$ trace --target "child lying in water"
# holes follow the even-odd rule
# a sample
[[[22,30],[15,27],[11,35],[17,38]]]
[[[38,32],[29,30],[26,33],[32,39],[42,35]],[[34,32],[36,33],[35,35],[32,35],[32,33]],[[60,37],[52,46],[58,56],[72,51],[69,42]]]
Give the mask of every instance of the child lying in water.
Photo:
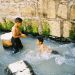
[[[43,37],[39,36],[37,41],[38,49],[41,55],[42,54],[48,54],[46,53],[50,54],[52,53],[55,54],[59,54],[59,52],[53,50],[47,47],[43,42],[44,42]]]

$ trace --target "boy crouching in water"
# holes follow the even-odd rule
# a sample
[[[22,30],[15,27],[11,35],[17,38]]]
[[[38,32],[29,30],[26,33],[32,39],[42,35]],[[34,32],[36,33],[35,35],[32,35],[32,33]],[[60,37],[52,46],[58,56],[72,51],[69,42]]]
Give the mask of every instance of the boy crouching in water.
[[[59,54],[59,52],[53,50],[47,47],[43,42],[44,42],[43,37],[40,36],[36,39],[39,39],[37,41],[38,49],[41,55],[42,54],[51,54],[51,53],[55,54]]]
[[[21,42],[20,38],[22,35],[22,34],[19,28],[22,24],[22,19],[18,17],[15,19],[15,24],[12,28],[12,36],[11,40],[13,49],[14,49],[14,53],[16,53],[20,50],[18,49],[21,49],[23,48],[23,46]]]

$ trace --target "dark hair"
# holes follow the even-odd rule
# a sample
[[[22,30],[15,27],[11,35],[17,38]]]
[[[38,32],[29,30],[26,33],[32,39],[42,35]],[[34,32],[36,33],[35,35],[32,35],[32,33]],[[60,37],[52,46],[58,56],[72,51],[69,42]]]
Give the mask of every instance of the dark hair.
[[[41,42],[43,43],[44,40],[42,36],[38,36],[37,39]]]
[[[18,17],[15,19],[15,23],[18,23],[16,22],[22,23],[22,19]]]

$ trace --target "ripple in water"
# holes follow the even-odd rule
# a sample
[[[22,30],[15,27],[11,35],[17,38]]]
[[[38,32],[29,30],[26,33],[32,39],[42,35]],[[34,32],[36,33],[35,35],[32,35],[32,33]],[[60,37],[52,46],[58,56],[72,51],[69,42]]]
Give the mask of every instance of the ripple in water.
[[[65,51],[65,54],[63,56],[61,55],[50,54],[46,54],[40,55],[37,51],[29,50],[30,51],[25,54],[26,55],[23,54],[21,54],[25,56],[23,56],[23,60],[27,60],[29,62],[33,62],[31,63],[35,62],[39,62],[45,60],[49,60],[53,58],[55,59],[55,63],[59,65],[65,64],[73,66],[75,66],[75,58],[73,57],[72,56],[72,55],[69,51]],[[75,51],[75,47],[72,51],[74,54],[73,50],[74,51]],[[66,55],[67,54],[69,55]],[[73,55],[74,56],[75,54]],[[70,56],[70,55],[71,55],[71,56]]]

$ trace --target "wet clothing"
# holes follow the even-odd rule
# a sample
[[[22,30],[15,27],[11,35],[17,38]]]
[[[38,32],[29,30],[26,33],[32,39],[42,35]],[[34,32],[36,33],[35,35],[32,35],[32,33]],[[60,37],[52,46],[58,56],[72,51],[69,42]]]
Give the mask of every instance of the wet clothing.
[[[15,52],[18,52],[21,48],[22,50],[23,46],[21,42],[20,38],[16,38],[12,37],[11,40],[12,44],[12,48],[13,48]]]

